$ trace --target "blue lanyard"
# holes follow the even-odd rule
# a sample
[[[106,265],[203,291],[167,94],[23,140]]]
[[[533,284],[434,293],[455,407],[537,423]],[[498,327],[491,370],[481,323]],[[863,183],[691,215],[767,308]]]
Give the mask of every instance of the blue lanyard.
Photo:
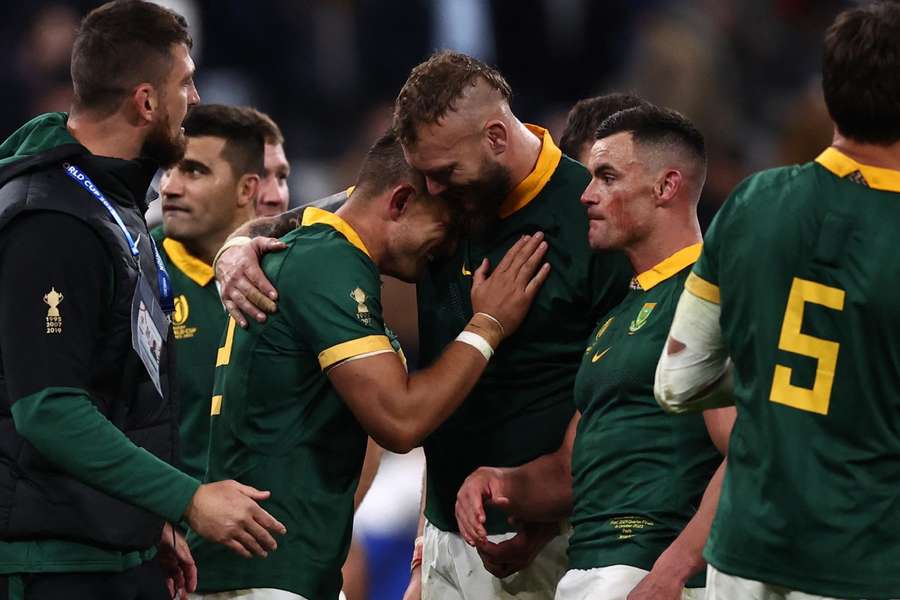
[[[140,254],[138,245],[127,228],[113,205],[108,201],[100,190],[82,171],[72,164],[64,163],[64,168],[67,174],[95,197],[104,207],[122,231],[128,244],[132,256],[138,259],[138,267],[140,268],[139,258]],[[160,304],[165,313],[171,313],[174,308],[173,295],[170,277],[165,267],[160,254],[153,238],[149,237],[157,269],[160,299]]]

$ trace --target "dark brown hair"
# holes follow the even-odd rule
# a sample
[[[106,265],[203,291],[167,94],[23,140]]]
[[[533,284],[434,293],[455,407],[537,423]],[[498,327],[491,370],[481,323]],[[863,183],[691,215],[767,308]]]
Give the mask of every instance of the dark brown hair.
[[[566,124],[560,139],[560,149],[570,157],[577,158],[585,144],[592,144],[596,139],[596,132],[601,123],[610,116],[620,111],[642,105],[646,102],[635,94],[627,93],[611,93],[603,95],[579,100],[568,113]]]
[[[389,130],[376,141],[368,151],[359,171],[354,188],[369,196],[373,196],[381,193],[393,186],[407,181],[420,193],[424,193],[425,185],[423,176],[406,162],[402,147],[393,130]]]
[[[226,141],[222,151],[222,157],[229,163],[236,179],[248,173],[263,175],[265,133],[266,129],[258,111],[251,108],[211,104],[197,106],[190,110],[183,124],[186,137],[199,137],[208,136],[221,138]]]
[[[502,75],[495,69],[477,59],[462,53],[450,51],[442,51],[432,55],[429,59],[413,68],[406,82],[403,86],[395,102],[393,121],[393,129],[399,140],[406,145],[414,144],[417,140],[417,129],[419,125],[436,123],[450,111],[455,110],[457,102],[468,86],[474,86],[480,78],[496,90],[508,101],[512,94],[510,86]]]
[[[284,137],[280,128],[269,115],[249,106],[246,110],[250,112],[257,119],[265,137],[265,143],[275,145],[284,143]]]
[[[82,21],[72,50],[71,73],[75,95],[74,108],[94,111],[103,116],[115,112],[122,100],[137,85],[143,82],[160,85],[172,66],[172,46],[184,43],[189,49],[192,45],[185,18],[173,11],[144,0],[115,0],[92,10]]]
[[[602,139],[618,133],[627,132],[631,134],[635,144],[674,145],[690,153],[704,168],[706,163],[706,153],[704,137],[688,118],[676,111],[644,102],[639,106],[618,112],[605,119],[596,132],[596,139]]]
[[[842,134],[859,142],[888,145],[900,139],[900,4],[893,2],[876,2],[868,5],[848,10],[840,14],[826,32],[824,43],[823,70],[823,88],[825,100],[831,117]]]

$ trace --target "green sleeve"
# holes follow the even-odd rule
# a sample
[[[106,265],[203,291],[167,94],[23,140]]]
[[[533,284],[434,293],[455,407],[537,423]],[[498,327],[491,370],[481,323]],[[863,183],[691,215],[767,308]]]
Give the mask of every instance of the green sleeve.
[[[286,313],[292,315],[293,324],[300,336],[317,355],[322,371],[360,355],[394,351],[386,333],[382,313],[380,282],[378,273],[370,259],[344,242],[324,246],[319,252],[310,252],[293,260],[286,260],[279,281],[298,283],[281,292]],[[315,264],[328,264],[328,269],[316,268]]]
[[[77,388],[54,387],[45,389],[20,399],[12,405],[11,410],[17,431],[50,461],[79,480],[104,492],[157,514],[172,522],[176,522],[181,518],[200,483],[142,448],[137,446],[99,412],[85,391]]]

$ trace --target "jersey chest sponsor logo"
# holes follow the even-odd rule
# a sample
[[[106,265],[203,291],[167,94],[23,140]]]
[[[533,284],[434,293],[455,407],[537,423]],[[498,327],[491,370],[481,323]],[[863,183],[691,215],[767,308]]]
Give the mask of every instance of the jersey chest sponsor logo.
[[[633,321],[629,324],[629,335],[633,334],[639,330],[645,325],[656,305],[656,303],[645,303]]]
[[[173,325],[173,332],[177,340],[189,339],[195,336],[198,330],[198,327],[191,327],[187,326],[187,322],[190,312],[190,308],[186,295],[178,295],[174,301],[174,310],[171,316]]]
[[[350,296],[357,304],[357,309],[356,316],[359,321],[366,325],[371,325],[371,315],[366,303],[367,296],[361,288],[358,287],[350,292]]]
[[[43,302],[49,306],[47,313],[45,323],[46,327],[45,334],[58,334],[62,333],[62,317],[58,307],[64,298],[63,294],[55,290],[55,287],[51,286],[51,290],[43,296]]]

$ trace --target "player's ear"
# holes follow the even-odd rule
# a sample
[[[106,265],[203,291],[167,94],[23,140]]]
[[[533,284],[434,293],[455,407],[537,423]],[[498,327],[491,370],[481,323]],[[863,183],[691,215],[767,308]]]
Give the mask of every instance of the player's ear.
[[[503,121],[495,119],[486,123],[485,130],[489,146],[493,154],[497,155],[502,153],[506,150],[508,143],[508,130],[506,125]]]
[[[159,102],[158,93],[152,84],[144,82],[138,85],[134,88],[129,99],[130,103],[136,112],[140,121],[147,123],[152,122],[155,113],[159,107]]]
[[[416,193],[414,187],[407,183],[402,183],[397,185],[391,190],[388,209],[391,220],[397,221],[405,214],[409,207],[409,203],[414,199]]]
[[[665,169],[661,174],[654,187],[654,195],[657,205],[667,204],[676,196],[682,185],[683,181],[681,172],[675,169]]]
[[[257,195],[260,187],[260,178],[258,174],[252,173],[246,173],[238,180],[237,187],[237,206],[242,208],[253,202]]]

